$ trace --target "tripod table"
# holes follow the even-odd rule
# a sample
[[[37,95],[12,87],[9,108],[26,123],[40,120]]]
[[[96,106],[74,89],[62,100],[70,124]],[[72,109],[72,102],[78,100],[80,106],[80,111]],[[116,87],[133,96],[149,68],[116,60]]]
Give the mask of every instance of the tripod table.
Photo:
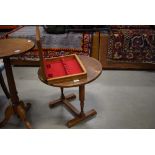
[[[31,104],[24,104],[24,102],[19,100],[14,78],[11,64],[10,59],[10,57],[14,56],[19,55],[26,52],[30,50],[34,47],[34,43],[30,40],[17,38],[18,39],[4,39],[0,40],[0,58],[2,58],[3,59],[6,72],[6,73],[10,95],[11,104],[6,108],[5,113],[5,117],[0,123],[0,127],[2,127],[7,123],[11,116],[15,114],[24,124],[26,128],[31,128],[31,124],[29,122],[26,117],[26,111],[29,109],[30,105]]]

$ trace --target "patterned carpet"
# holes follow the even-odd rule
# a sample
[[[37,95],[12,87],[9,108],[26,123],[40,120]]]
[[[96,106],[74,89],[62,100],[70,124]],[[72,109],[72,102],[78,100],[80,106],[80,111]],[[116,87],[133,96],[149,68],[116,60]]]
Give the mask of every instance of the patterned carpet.
[[[117,62],[136,63],[155,63],[155,31],[154,29],[150,29],[146,28],[148,29],[117,29],[113,30],[109,37],[109,41],[108,52],[107,57],[109,61]]]
[[[40,26],[41,39],[44,52],[45,52],[45,57],[48,58],[64,55],[69,54],[75,53],[81,55],[89,55],[91,51],[92,34],[90,33],[72,33],[72,32],[61,34],[50,34],[46,33],[42,26]],[[33,40],[35,43],[35,26],[25,26],[20,29],[10,34],[9,34],[8,38],[25,38]],[[33,50],[26,53],[21,56],[10,58],[16,61],[20,60],[29,62],[30,61],[38,61],[39,59],[38,52],[36,48],[33,49]]]

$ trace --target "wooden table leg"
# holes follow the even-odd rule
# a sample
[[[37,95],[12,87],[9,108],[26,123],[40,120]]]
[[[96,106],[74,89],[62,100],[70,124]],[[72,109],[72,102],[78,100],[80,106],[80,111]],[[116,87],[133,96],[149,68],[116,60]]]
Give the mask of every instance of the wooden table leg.
[[[26,117],[26,107],[27,107],[23,102],[19,101],[19,98],[17,92],[15,83],[14,79],[11,65],[10,60],[10,59],[6,57],[3,61],[4,61],[4,64],[6,72],[7,79],[10,93],[10,97],[11,101],[12,104],[7,107],[5,113],[5,117],[3,121],[1,122],[0,123],[0,127],[4,126],[8,121],[11,116],[12,115],[16,114],[23,122],[26,128],[31,128],[31,126]]]
[[[65,96],[64,93],[64,88],[61,87],[60,90],[61,88],[61,95],[59,99],[51,101],[49,104],[49,107],[52,108],[61,104],[63,104],[63,100],[65,100],[70,101],[75,99],[76,97],[76,95],[74,94],[70,94]]]
[[[79,123],[84,120],[85,120],[91,116],[93,116],[97,114],[97,112],[93,109],[85,113],[84,111],[84,107],[85,93],[85,87],[86,86],[83,85],[79,86],[79,94],[80,106],[81,110],[79,114],[80,115],[78,115],[73,119],[67,122],[67,125],[69,128]]]
[[[50,101],[49,107],[52,108],[58,105],[63,104],[64,104],[68,111],[72,113],[70,114],[73,114],[74,118],[66,123],[69,128],[75,125],[84,120],[85,120],[91,116],[93,116],[98,113],[93,109],[85,113],[84,111],[84,107],[85,93],[85,87],[86,86],[82,85],[80,86],[79,87],[79,92],[80,108],[80,113],[79,111],[75,106],[68,102],[70,101],[68,100],[75,99],[76,96],[74,94],[67,96],[64,95],[63,88],[61,88],[61,94],[60,99],[52,101],[51,103]]]
[[[14,113],[14,111],[12,105],[10,105],[6,108],[5,112],[5,116],[2,122],[0,122],[0,127],[2,127],[8,122],[10,118]]]
[[[61,89],[61,99],[64,100],[65,98],[64,93],[63,89],[64,91],[63,87],[59,88]]]
[[[85,93],[85,87],[86,86],[83,85],[79,86],[79,97],[81,110],[80,115],[84,115],[84,107]]]

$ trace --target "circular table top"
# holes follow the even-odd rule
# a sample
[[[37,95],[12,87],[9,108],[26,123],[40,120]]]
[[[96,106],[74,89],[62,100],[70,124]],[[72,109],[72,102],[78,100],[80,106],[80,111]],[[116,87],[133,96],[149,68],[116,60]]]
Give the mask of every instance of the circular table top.
[[[34,42],[30,40],[21,38],[15,39],[11,38],[13,39],[1,39],[0,42],[0,58],[8,57],[18,55],[23,53],[26,52],[34,47]]]
[[[97,60],[91,57],[85,56],[79,56],[79,57],[86,69],[87,73],[87,78],[80,79],[78,82],[70,81],[66,82],[56,83],[49,84],[44,80],[43,79],[40,68],[38,71],[38,76],[41,81],[48,85],[50,85],[56,87],[63,87],[65,88],[70,87],[74,87],[82,85],[84,85],[93,81],[99,77],[99,75],[100,75],[102,71],[102,67],[101,63]]]

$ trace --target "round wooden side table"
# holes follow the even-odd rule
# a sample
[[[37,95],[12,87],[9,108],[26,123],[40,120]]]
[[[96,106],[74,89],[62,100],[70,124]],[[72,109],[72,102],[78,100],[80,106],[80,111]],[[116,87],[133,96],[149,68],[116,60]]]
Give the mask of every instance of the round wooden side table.
[[[73,81],[63,82],[59,83],[55,83],[49,84],[52,86],[56,87],[60,87],[61,91],[61,95],[60,99],[58,99],[49,103],[49,107],[52,108],[58,105],[62,104],[66,105],[65,106],[75,117],[71,120],[67,122],[67,126],[70,127],[71,127],[88,118],[89,117],[94,115],[98,113],[93,109],[87,112],[84,112],[84,108],[85,92],[85,85],[93,81],[98,78],[102,71],[102,66],[100,62],[95,59],[91,57],[83,56],[79,56],[79,57],[86,69],[87,73],[87,78],[80,79],[80,80],[75,82]],[[77,97],[73,94],[72,94],[65,96],[63,90],[64,88],[68,88],[70,87],[79,87],[79,94],[80,106],[81,110],[80,111],[72,105],[69,101],[76,98]],[[38,72],[38,76],[41,81],[48,85],[49,85],[45,80],[44,80],[40,70],[39,68]]]
[[[5,117],[1,123],[0,121],[0,127],[2,127],[7,123],[11,116],[15,114],[16,115],[18,116],[27,128],[31,128],[31,124],[29,122],[26,117],[26,111],[29,109],[30,105],[31,104],[24,104],[24,102],[19,100],[14,78],[10,60],[11,55],[12,56],[19,55],[26,52],[30,50],[34,47],[34,43],[30,40],[24,39],[4,39],[0,40],[0,58],[3,58],[5,68],[6,72],[7,79],[10,93],[11,104],[6,108],[5,113]]]

